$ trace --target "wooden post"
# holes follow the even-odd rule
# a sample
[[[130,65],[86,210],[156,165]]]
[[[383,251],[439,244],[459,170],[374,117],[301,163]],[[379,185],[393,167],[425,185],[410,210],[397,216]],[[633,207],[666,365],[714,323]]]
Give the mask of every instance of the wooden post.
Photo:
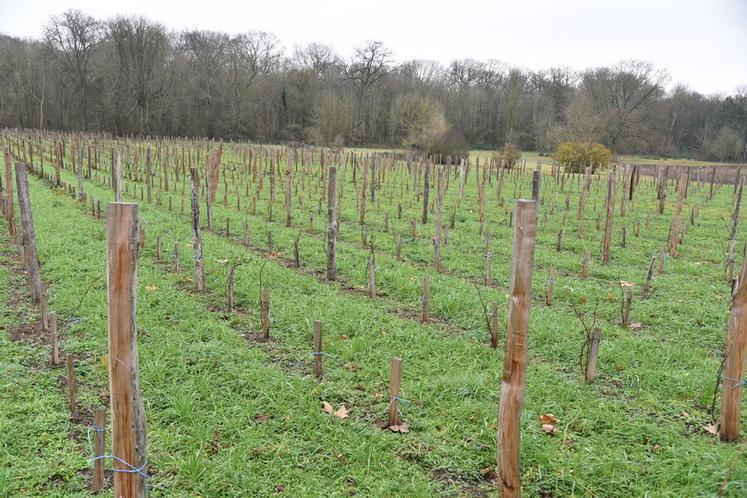
[[[6,201],[5,214],[8,222],[9,236],[15,236],[14,211],[12,178],[12,161],[7,144],[4,148],[5,174]]]
[[[679,227],[681,218],[681,214],[683,207],[687,189],[688,177],[687,173],[679,176],[678,187],[678,198],[675,210],[675,212],[671,227],[670,238],[670,254],[673,258],[677,256],[677,248],[679,241]]]
[[[536,203],[539,199],[540,185],[540,171],[535,169],[532,173],[532,198]]]
[[[360,211],[359,224],[362,225],[365,223],[366,201],[366,192],[368,171],[369,161],[366,157],[363,162],[363,170],[362,183],[361,194]]]
[[[397,234],[395,241],[395,260],[397,261],[401,261],[401,235]]]
[[[593,383],[596,376],[596,369],[601,335],[601,331],[599,327],[594,327],[590,340],[587,364],[585,374],[585,379],[586,383]]]
[[[493,257],[492,252],[487,252],[485,256],[485,268],[484,281],[484,285],[488,287],[492,286],[492,273]]]
[[[261,313],[262,335],[263,339],[269,339],[270,321],[270,290],[266,288],[262,289],[261,300]]]
[[[26,265],[32,290],[31,298],[34,305],[40,305],[43,293],[40,270],[40,265],[37,253],[36,238],[33,222],[31,204],[26,167],[25,163],[16,163],[16,182],[21,220],[21,229],[22,243]]]
[[[135,320],[138,252],[138,205],[129,203],[109,203],[107,216],[108,228],[108,315],[110,402],[112,413],[112,455],[127,463],[127,466],[116,459],[113,464],[115,497],[139,498],[147,496],[145,467],[147,460],[146,425],[144,405],[140,388],[137,345],[137,329]],[[131,472],[137,468],[140,472]]]
[[[227,305],[227,312],[230,313],[233,311],[234,303],[234,275],[236,267],[231,265],[228,272],[226,285]]]
[[[643,289],[644,296],[648,295],[653,275],[654,267],[656,260],[656,253],[651,258],[646,278]]]
[[[286,214],[285,227],[291,227],[292,221],[292,190],[293,186],[292,181],[292,173],[291,157],[289,153],[286,164],[286,179],[287,183],[286,185],[285,200]]]
[[[747,350],[747,277],[747,258],[745,258],[736,291],[733,296],[727,326],[727,331],[723,372],[723,384],[721,415],[719,429],[721,440],[729,442],[736,441],[739,437],[740,405],[742,396],[745,361]]]
[[[615,187],[615,173],[610,173],[608,181],[607,208],[607,215],[605,232],[603,246],[603,252],[602,263],[608,263],[610,259],[610,252],[612,232],[614,217]]]
[[[429,320],[429,310],[430,288],[430,281],[428,275],[424,275],[423,282],[422,308],[422,315],[421,319],[422,323],[427,323]]]
[[[111,176],[112,186],[115,196],[115,202],[122,202],[121,183],[120,158],[118,151],[114,150],[112,153],[112,165]]]
[[[205,285],[202,246],[199,205],[199,178],[197,169],[193,167],[190,171],[192,183],[191,200],[192,221],[193,235],[193,241],[195,268],[195,279],[198,291],[205,291]]]
[[[328,214],[327,237],[327,280],[332,281],[336,280],[336,247],[337,233],[336,178],[336,166],[330,166],[328,172]]]
[[[82,144],[78,150],[77,176],[78,184],[78,197],[79,201],[84,202],[85,200],[84,184],[83,180],[84,176],[84,172],[83,167],[84,167],[83,154],[83,149]]]
[[[156,258],[158,262],[160,262],[162,258],[161,241],[160,236],[159,234],[156,238]]]
[[[428,217],[428,205],[430,186],[430,173],[431,169],[430,158],[426,158],[425,167],[424,181],[423,202],[422,223],[427,225]]]
[[[369,285],[369,298],[373,299],[377,296],[376,279],[376,268],[375,259],[373,253],[369,257],[368,263]]]
[[[398,410],[399,393],[401,377],[401,359],[393,356],[391,366],[390,400],[388,408],[388,427],[399,425],[400,421]]]
[[[146,177],[145,181],[146,185],[147,199],[149,205],[152,201],[152,161],[151,150],[149,146],[146,151]]]
[[[496,349],[498,345],[498,329],[499,325],[498,318],[498,303],[493,302],[491,305],[492,310],[491,315],[491,320],[490,324],[491,332],[491,341],[490,343],[492,348]]]
[[[536,201],[518,200],[516,204],[516,219],[513,244],[513,257],[505,348],[503,379],[501,390],[498,417],[498,446],[497,463],[500,485],[500,494],[502,498],[521,497],[520,468],[520,418],[524,395],[526,372],[527,333],[531,300],[531,284],[536,232]]]
[[[179,246],[178,242],[175,242],[174,249],[174,271],[175,273],[179,273],[180,267],[180,257]]]
[[[622,312],[622,328],[628,328],[630,324],[630,317],[632,302],[632,290],[629,288],[624,291],[624,298]]]
[[[53,311],[50,315],[50,338],[51,346],[50,365],[54,367],[59,364],[59,351],[58,330],[57,313]]]
[[[443,170],[439,166],[438,170],[437,183],[437,199],[436,222],[434,240],[434,264],[435,270],[438,274],[442,271],[441,250],[441,235],[443,223]]]
[[[104,486],[104,462],[102,458],[104,456],[105,448],[106,408],[97,408],[94,412],[94,465],[92,484],[92,491],[96,493],[102,490]]]
[[[72,353],[66,353],[67,385],[68,403],[71,415],[73,415],[76,411],[76,380],[74,366],[74,359]]]
[[[314,357],[314,374],[317,379],[321,380],[323,376],[322,339],[322,321],[316,320],[313,327]]]

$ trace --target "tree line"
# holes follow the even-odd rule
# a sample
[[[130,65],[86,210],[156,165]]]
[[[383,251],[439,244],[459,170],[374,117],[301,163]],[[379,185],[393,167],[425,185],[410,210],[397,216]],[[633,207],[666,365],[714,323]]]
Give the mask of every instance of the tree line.
[[[142,17],[117,17],[104,21],[72,9],[49,19],[40,39],[21,39],[0,34],[0,125],[11,127],[104,131],[119,135],[158,135],[216,137],[269,143],[288,142],[341,146],[413,146],[429,149],[445,143],[458,147],[497,148],[509,143],[521,149],[550,153],[564,140],[599,142],[616,152],[703,158],[727,161],[747,161],[747,84],[728,95],[704,95],[680,85],[666,91],[667,73],[641,61],[625,61],[609,66],[576,71],[561,66],[534,72],[493,61],[455,60],[445,66],[430,60],[394,61],[393,52],[380,41],[367,41],[355,48],[351,57],[344,58],[327,45],[313,43],[287,51],[273,34],[255,30],[235,35],[203,30],[170,31],[161,24]]]

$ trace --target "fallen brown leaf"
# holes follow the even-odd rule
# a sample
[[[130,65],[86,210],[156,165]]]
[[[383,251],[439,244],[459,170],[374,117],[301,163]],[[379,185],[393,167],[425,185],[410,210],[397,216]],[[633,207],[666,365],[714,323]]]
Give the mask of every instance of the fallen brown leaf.
[[[339,409],[335,410],[331,404],[326,401],[322,401],[322,409],[327,413],[341,419],[348,418],[349,413],[345,405],[341,405]]]
[[[405,423],[401,423],[397,425],[393,425],[386,427],[390,430],[394,432],[404,433],[408,433],[409,431],[409,425]]]
[[[703,429],[707,432],[711,434],[716,435],[718,432],[718,425],[714,423],[704,425]]]
[[[559,422],[559,421],[553,414],[549,413],[547,414],[541,415],[539,418],[540,422],[544,424],[555,424]]]
[[[552,435],[556,434],[557,430],[556,426],[552,424],[542,424],[542,431],[548,434]]]

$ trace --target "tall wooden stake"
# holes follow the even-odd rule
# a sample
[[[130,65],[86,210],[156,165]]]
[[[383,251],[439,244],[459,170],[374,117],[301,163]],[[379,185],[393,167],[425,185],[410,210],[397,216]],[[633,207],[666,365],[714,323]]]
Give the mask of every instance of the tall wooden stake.
[[[40,265],[37,253],[36,238],[33,222],[31,204],[26,167],[25,163],[16,163],[16,180],[19,206],[21,217],[21,232],[24,257],[31,285],[32,295],[32,302],[35,306],[41,304],[43,291],[41,282]]]
[[[146,425],[144,405],[140,388],[137,346],[137,329],[135,320],[138,252],[138,208],[136,204],[124,203],[109,203],[108,208],[108,319],[110,394],[110,403],[112,411],[112,455],[127,463],[130,467],[117,460],[113,462],[115,496],[127,498],[143,498],[147,494],[145,467],[147,460]],[[130,472],[138,468],[141,472]]]
[[[400,419],[398,413],[398,405],[401,374],[401,359],[393,356],[391,366],[390,400],[388,411],[388,426],[394,426],[400,424]]]
[[[200,220],[199,203],[199,176],[196,168],[191,168],[192,189],[191,194],[191,205],[192,217],[193,239],[194,256],[195,264],[195,278],[198,291],[205,291],[205,285],[202,246]]]
[[[615,173],[610,173],[608,181],[607,210],[607,215],[605,232],[603,246],[603,252],[602,263],[608,263],[610,259],[610,252],[612,231],[614,219],[615,187]]]
[[[747,353],[747,277],[747,258],[745,258],[736,291],[733,296],[727,326],[727,332],[723,373],[723,385],[721,414],[719,432],[721,440],[729,442],[736,441],[739,437],[740,405],[744,386],[743,382],[745,365],[745,357]]]
[[[531,284],[536,232],[536,201],[518,200],[516,204],[516,215],[513,245],[513,258],[506,334],[503,378],[498,415],[498,447],[497,462],[500,484],[500,494],[502,498],[521,497],[520,468],[520,418],[524,395],[526,372],[527,333],[531,300]]]
[[[328,215],[327,238],[327,280],[333,281],[336,280],[336,247],[337,233],[336,178],[336,166],[330,166],[328,171],[329,175],[328,182]]]

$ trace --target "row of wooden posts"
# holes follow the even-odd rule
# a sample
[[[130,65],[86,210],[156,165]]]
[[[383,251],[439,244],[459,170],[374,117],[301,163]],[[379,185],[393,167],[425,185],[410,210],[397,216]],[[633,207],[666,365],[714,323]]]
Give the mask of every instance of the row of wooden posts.
[[[137,468],[145,462],[145,413],[134,413],[143,408],[132,402],[139,394],[134,333],[134,288],[136,276],[138,238],[137,205],[116,203],[110,205],[108,216],[109,248],[109,270],[110,358],[125,359],[130,368],[126,376],[111,366],[120,362],[110,361],[110,373],[113,419],[114,454],[117,455],[117,441],[127,439],[121,435],[126,428],[117,429],[116,414],[127,413],[142,420],[142,441],[133,433],[131,443],[133,455],[127,455],[127,441],[120,441],[123,459]],[[531,278],[537,221],[535,201],[516,201],[513,260],[505,348],[504,377],[499,411],[498,468],[503,496],[515,496],[520,492],[519,471],[519,421],[526,371],[526,338],[531,292]],[[39,305],[42,295],[41,282],[25,167],[21,162],[16,167],[19,206],[21,213],[21,233],[19,250],[32,282],[32,300]],[[730,316],[724,379],[741,379],[744,369],[744,351],[747,346],[746,324],[740,319],[742,308],[747,308],[747,286],[741,280],[736,284]],[[199,182],[196,168],[192,168],[192,204],[196,282],[199,290],[204,290],[204,276],[199,218]],[[738,414],[741,389],[724,387],[721,430],[722,439],[733,440],[738,436]],[[337,227],[334,190],[335,168],[329,167],[329,179],[327,245],[328,249],[327,278],[334,281],[336,273],[334,254]],[[388,420],[396,422],[396,405],[399,382],[400,361],[396,358],[392,362],[391,400]],[[608,219],[605,235],[603,260],[609,259],[608,234],[611,230],[611,213],[614,209],[615,175],[610,175],[608,185]],[[144,489],[144,478],[137,473],[115,473],[115,490],[119,485]],[[682,175],[678,184],[678,200],[671,232],[677,234],[687,183],[687,175]],[[269,333],[269,290],[262,289],[262,317],[263,335]],[[314,323],[314,353],[321,353],[321,323]],[[121,201],[117,168],[113,167],[113,183],[116,198]],[[3,206],[13,232],[12,192],[10,206],[4,201]],[[598,351],[600,331],[595,328],[590,349]],[[673,235],[670,239],[670,254],[675,257],[679,238]],[[315,355],[315,375],[322,376],[321,355]],[[587,367],[587,379],[593,378],[596,361],[596,355]],[[8,160],[6,148],[6,184],[10,188]],[[123,405],[118,396],[122,391],[131,403]],[[736,227],[741,189],[740,181],[735,220]],[[73,380],[72,357],[68,356],[67,363]],[[427,300],[424,298],[423,317],[427,321]],[[493,305],[493,320],[497,324],[497,305]],[[440,198],[436,218],[441,221]],[[552,292],[548,289],[547,304],[551,304]],[[733,346],[742,354],[730,354]],[[625,296],[626,308],[630,300],[628,291]],[[729,429],[733,426],[737,432],[733,437]],[[439,175],[439,199],[441,195],[441,180]],[[588,273],[588,258],[583,266]],[[490,340],[497,343],[496,332]],[[122,379],[121,385],[115,382],[115,377]],[[428,289],[428,279],[424,283],[424,291]],[[375,283],[372,292],[375,296]]]

